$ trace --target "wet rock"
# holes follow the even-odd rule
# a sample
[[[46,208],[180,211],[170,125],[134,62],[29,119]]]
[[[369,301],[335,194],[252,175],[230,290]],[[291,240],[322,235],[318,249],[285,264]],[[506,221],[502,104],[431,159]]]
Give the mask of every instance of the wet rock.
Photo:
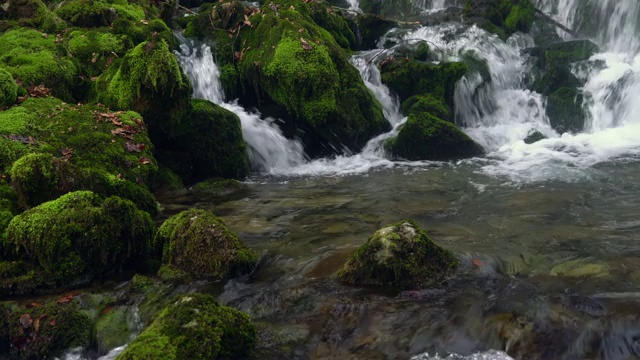
[[[515,1],[509,0],[473,0],[466,3],[463,15],[467,22],[476,24],[485,30],[496,34],[504,39],[515,32],[528,32],[532,27],[535,17],[535,9],[533,3],[528,0],[519,0]]]
[[[239,240],[235,234],[228,230],[222,220],[210,212],[198,209],[191,209],[180,213],[166,220],[159,229],[154,240],[155,248],[162,253],[163,263],[170,265],[180,270],[196,275],[222,279],[251,272],[255,268],[257,261],[256,253]]]
[[[530,132],[528,136],[523,141],[527,144],[532,144],[539,141],[547,138],[545,135],[540,132],[536,130]]]
[[[121,360],[164,359],[170,360],[179,359],[244,359],[249,358],[253,352],[256,341],[256,331],[248,316],[234,309],[218,304],[214,298],[209,295],[195,293],[180,297],[174,302],[165,308],[160,314],[116,359]]]
[[[576,259],[570,260],[557,265],[551,269],[550,274],[554,276],[575,277],[592,277],[608,275],[609,271],[606,264],[598,262],[594,259],[590,258],[580,258]]]
[[[458,260],[451,252],[436,245],[418,225],[411,221],[403,221],[376,231],[358,250],[337,274],[338,280],[345,284],[354,285],[385,286],[400,289],[419,289],[437,284],[453,276],[459,264]]]

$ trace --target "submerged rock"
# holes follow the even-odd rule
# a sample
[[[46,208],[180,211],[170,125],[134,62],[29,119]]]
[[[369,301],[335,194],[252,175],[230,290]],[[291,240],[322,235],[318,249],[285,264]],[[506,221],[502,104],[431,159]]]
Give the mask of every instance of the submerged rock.
[[[162,251],[163,262],[176,268],[200,276],[204,276],[222,279],[232,276],[249,273],[257,264],[257,254],[238,239],[236,235],[230,231],[220,219],[210,212],[199,209],[190,209],[168,219],[161,226],[155,237],[155,248]]]
[[[166,307],[159,315],[116,359],[121,360],[172,359],[246,359],[250,358],[256,343],[256,331],[248,316],[232,308],[220,305],[214,298],[208,295],[194,293],[180,297],[172,304]]]
[[[354,285],[387,286],[399,289],[416,289],[432,286],[442,282],[453,276],[459,264],[458,259],[451,252],[436,245],[420,227],[412,221],[403,221],[376,231],[358,250],[337,274],[338,280],[345,284]]]

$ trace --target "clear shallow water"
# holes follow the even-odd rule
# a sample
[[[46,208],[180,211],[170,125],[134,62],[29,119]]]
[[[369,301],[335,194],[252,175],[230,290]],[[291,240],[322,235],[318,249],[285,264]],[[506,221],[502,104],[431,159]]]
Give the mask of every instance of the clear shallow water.
[[[249,313],[262,327],[261,351],[282,351],[280,340],[289,338],[291,352],[264,358],[407,358],[428,352],[434,359],[509,359],[502,354],[488,350],[507,350],[513,358],[587,358],[620,359],[638,354],[634,335],[640,327],[640,214],[636,196],[640,193],[640,161],[627,160],[576,170],[581,176],[566,176],[567,180],[515,182],[510,177],[488,176],[475,163],[433,164],[428,167],[400,166],[372,171],[364,175],[257,177],[247,183],[248,189],[243,195],[224,199],[167,198],[168,215],[194,204],[220,215],[231,229],[263,257],[263,264],[252,281],[233,281],[212,290],[220,300]],[[404,219],[413,219],[427,229],[434,241],[458,254],[464,263],[459,278],[436,288],[397,293],[385,293],[341,286],[333,280],[334,273],[365,239],[379,227]],[[472,259],[480,260],[481,266],[473,265]]]

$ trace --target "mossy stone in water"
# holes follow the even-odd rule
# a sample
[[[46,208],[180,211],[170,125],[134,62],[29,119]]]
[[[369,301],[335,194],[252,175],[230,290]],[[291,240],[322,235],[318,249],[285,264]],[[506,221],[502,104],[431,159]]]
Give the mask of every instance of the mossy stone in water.
[[[574,88],[562,87],[548,96],[547,103],[547,114],[549,118],[550,124],[557,132],[562,133],[566,132],[577,133],[583,130],[586,117],[585,111],[582,105],[583,101],[583,95],[580,89]]]
[[[388,139],[383,146],[394,156],[409,160],[430,160],[443,161],[484,155],[484,149],[453,124],[438,118],[428,113],[420,112],[409,116],[396,137]]]
[[[214,298],[209,295],[195,293],[183,296],[163,310],[157,318],[118,356],[116,360],[178,359],[207,360],[214,359],[225,360],[250,358],[256,342],[256,331],[248,316],[234,309],[220,305]]]
[[[199,209],[192,209],[182,212],[166,220],[159,229],[155,238],[155,249],[162,249],[163,262],[181,270],[200,276],[205,276],[223,279],[232,276],[249,273],[255,267],[257,260],[257,254],[237,238],[235,234],[228,230],[222,220],[210,212]]]
[[[338,280],[345,284],[352,285],[386,286],[398,289],[417,289],[435,285],[453,276],[459,264],[459,260],[451,252],[436,245],[420,227],[412,221],[406,220],[383,228],[375,232],[358,250],[337,274]]]
[[[4,69],[0,67],[0,109],[14,104],[17,98],[17,86],[11,74]]]

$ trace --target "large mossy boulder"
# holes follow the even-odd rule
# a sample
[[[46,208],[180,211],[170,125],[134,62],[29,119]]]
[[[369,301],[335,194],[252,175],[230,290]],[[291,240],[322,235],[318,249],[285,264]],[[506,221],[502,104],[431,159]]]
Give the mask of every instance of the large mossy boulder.
[[[574,133],[578,133],[584,130],[585,120],[587,115],[583,103],[584,98],[581,90],[576,88],[566,87],[562,87],[550,94],[547,98],[547,113],[551,126],[560,134],[567,132]]]
[[[55,200],[46,202],[15,217],[10,222],[6,231],[6,247],[16,257],[27,261],[25,269],[34,272],[43,273],[42,285],[58,286],[72,282],[80,277],[100,276],[136,267],[138,261],[150,253],[150,246],[155,230],[155,226],[149,214],[138,209],[132,202],[116,197],[111,197],[105,200],[88,191],[79,191],[66,194]],[[10,276],[0,276],[7,283],[2,286],[8,288],[12,280]],[[20,276],[29,274],[22,274],[12,278],[20,286]]]
[[[0,68],[0,109],[13,105],[16,101],[18,88],[11,74],[2,68]]]
[[[66,101],[72,101],[74,91],[81,81],[76,63],[70,58],[66,56],[66,51],[62,45],[56,42],[56,36],[45,36],[39,31],[27,28],[14,28],[0,34],[0,66],[10,73],[14,79],[19,80],[25,87],[43,85],[51,89],[54,96]]]
[[[68,302],[64,301],[47,303],[40,305],[28,307],[20,306],[7,311],[7,321],[11,358],[20,359],[41,359],[59,356],[66,351],[78,347],[86,347],[90,344],[92,328],[92,322],[89,316],[82,312],[74,299]],[[0,346],[0,356],[2,356],[2,346]]]
[[[169,132],[169,138],[165,144],[164,149],[157,153],[160,161],[181,176],[184,181],[193,182],[209,178],[232,178],[241,179],[247,176],[249,172],[249,164],[247,147],[242,135],[240,119],[233,113],[206,100],[195,100],[191,101],[191,111],[185,112],[180,120],[174,122]]]
[[[19,26],[36,28],[45,32],[54,34],[63,30],[66,26],[65,22],[49,9],[43,1],[39,0],[11,0],[5,2],[0,8],[0,22],[10,22],[7,26]]]
[[[147,188],[158,169],[152,154],[153,147],[147,133],[146,126],[140,115],[134,112],[114,112],[98,106],[66,104],[56,98],[30,98],[22,103],[0,113],[0,172],[11,174],[13,184],[20,196],[23,208],[32,207],[73,190],[91,190],[103,196],[118,195],[134,201],[138,206],[151,213],[155,213],[155,200]]]
[[[155,238],[155,249],[162,251],[162,259],[164,263],[197,276],[203,276],[221,279],[243,274],[248,274],[255,268],[257,261],[256,253],[239,240],[237,236],[226,227],[222,220],[210,212],[199,209],[192,209],[182,212],[166,220],[159,229]]]
[[[223,71],[222,81],[225,89],[238,88],[240,93],[226,95],[231,98],[240,97],[244,105],[257,107],[264,115],[279,117],[284,120],[282,127],[287,136],[299,136],[305,145],[306,152],[312,157],[325,155],[347,147],[356,152],[372,137],[388,130],[390,126],[383,116],[382,107],[365,85],[356,69],[350,64],[348,54],[339,44],[349,40],[339,29],[348,30],[348,26],[333,26],[326,30],[317,23],[321,17],[324,23],[345,21],[336,14],[327,14],[329,5],[323,1],[307,3],[287,0],[269,1],[259,9],[244,6],[241,2],[220,3],[196,17],[187,29],[186,35],[213,37],[217,43],[217,59]],[[234,86],[235,81],[242,86]]]
[[[451,252],[436,245],[420,227],[412,221],[403,221],[387,226],[375,232],[357,251],[347,262],[337,275],[339,281],[349,285],[364,286],[389,287],[400,290],[424,288],[438,284],[452,277],[459,265],[459,260]]]
[[[166,307],[158,316],[116,359],[120,360],[175,359],[212,360],[250,359],[256,342],[256,331],[248,316],[232,308],[220,305],[212,296],[195,293],[180,297],[172,304]]]
[[[484,149],[452,123],[444,120],[425,112],[417,112],[409,115],[407,120],[400,130],[397,136],[389,139],[384,145],[386,150],[395,157],[410,160],[428,160],[443,161],[467,158],[484,155]]]

